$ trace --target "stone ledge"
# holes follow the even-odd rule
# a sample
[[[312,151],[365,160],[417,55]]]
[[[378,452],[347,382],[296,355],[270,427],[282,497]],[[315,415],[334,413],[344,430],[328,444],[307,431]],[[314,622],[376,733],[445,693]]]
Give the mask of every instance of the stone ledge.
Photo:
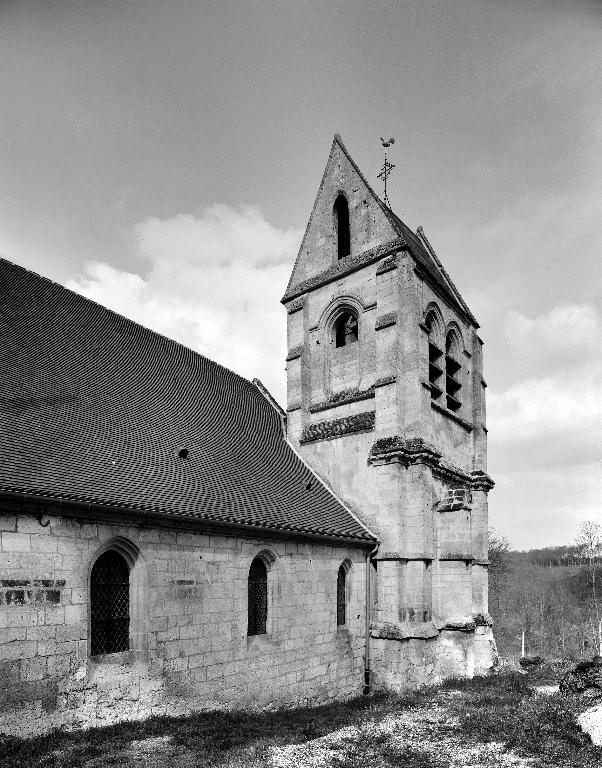
[[[294,313],[303,309],[305,302],[305,296],[301,296],[301,297],[292,302],[286,306],[287,313],[290,315]]]
[[[285,361],[288,362],[301,357],[303,349],[303,345],[301,344],[290,349],[287,354]]]
[[[396,254],[384,260],[379,265],[376,272],[377,276],[393,270],[397,268],[398,262],[397,256]]]
[[[328,400],[309,406],[310,413],[315,413],[339,406],[368,399],[374,398],[374,387],[362,391],[357,389],[349,390],[332,395]]]
[[[457,553],[451,552],[441,554],[438,559],[440,561],[458,561],[471,562],[475,559],[472,554],[466,553]]]
[[[309,425],[303,430],[300,440],[301,444],[327,439],[339,437],[347,434],[370,430],[374,429],[375,419],[375,411],[371,411],[361,413],[335,420],[321,422]]]
[[[288,289],[281,302],[285,303],[311,290],[333,281],[338,278],[353,272],[399,250],[407,250],[408,246],[404,238],[399,238],[352,257],[348,256],[317,275],[306,279]]]
[[[385,314],[378,316],[375,323],[375,331],[376,331],[395,325],[397,322],[397,312],[390,312]]]
[[[388,622],[373,622],[370,626],[370,637],[377,639],[403,640],[410,639],[427,639],[437,637],[440,632],[432,621],[426,622],[402,622],[398,623]]]
[[[396,375],[388,375],[377,379],[373,386],[375,388],[392,384],[396,382]]]
[[[470,472],[447,461],[436,447],[422,438],[414,436],[395,435],[378,439],[371,447],[368,458],[369,464],[378,466],[396,462],[408,467],[415,464],[424,464],[431,467],[434,474],[446,482],[464,485],[474,490],[490,490],[494,485],[492,480],[483,470],[477,470]]]
[[[475,632],[476,624],[472,617],[460,617],[458,618],[454,617],[444,620],[446,621],[439,624],[441,630],[465,632]]]
[[[381,554],[380,550],[377,555],[373,559],[377,561],[398,561],[402,560],[407,561],[431,561],[435,559],[435,556],[433,552],[417,552],[417,553],[393,551],[383,551]]]

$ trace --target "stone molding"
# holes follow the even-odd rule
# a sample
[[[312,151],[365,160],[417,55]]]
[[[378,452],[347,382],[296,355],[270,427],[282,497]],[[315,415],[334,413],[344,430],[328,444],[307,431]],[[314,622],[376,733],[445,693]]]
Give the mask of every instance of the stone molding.
[[[286,306],[287,314],[291,315],[296,312],[302,310],[305,304],[306,298],[305,296],[302,296],[297,299]]]
[[[401,463],[406,467],[417,464],[423,464],[429,466],[437,477],[449,483],[462,485],[474,490],[490,490],[494,485],[493,480],[483,470],[467,471],[447,461],[434,445],[419,437],[405,437],[397,435],[378,439],[371,447],[368,460],[371,465],[376,466],[392,463]]]
[[[377,276],[393,270],[397,268],[398,264],[398,259],[396,253],[383,261],[379,265],[376,272]]]
[[[471,474],[471,487],[476,490],[481,490],[488,491],[492,489],[495,484],[491,477],[483,470],[474,470]]]
[[[315,413],[339,406],[368,399],[374,398],[374,385],[366,390],[361,391],[357,389],[348,390],[334,394],[326,400],[310,406],[309,409],[310,413]]]
[[[431,561],[435,559],[435,556],[433,552],[422,552],[414,553],[408,552],[390,551],[380,552],[372,559],[378,561]]]
[[[389,327],[395,325],[397,322],[397,312],[390,312],[385,314],[378,316],[375,323],[375,331]]]
[[[396,375],[388,375],[377,379],[373,386],[376,387],[375,388],[392,384],[396,382]]]
[[[303,431],[300,440],[301,444],[338,437],[352,433],[373,430],[375,422],[375,411],[369,411],[338,419],[329,421],[325,421],[308,425]]]
[[[377,639],[402,640],[411,639],[429,639],[438,636],[439,631],[435,624],[431,621],[424,622],[372,622],[370,626],[370,637]]]
[[[302,354],[303,348],[303,344],[301,344],[291,348],[288,352],[285,361],[288,362],[300,358]]]
[[[399,238],[382,245],[378,246],[355,256],[342,259],[314,277],[307,278],[289,289],[281,301],[285,303],[292,299],[296,298],[310,290],[317,288],[343,276],[351,273],[399,250],[408,249],[408,245],[403,238]]]

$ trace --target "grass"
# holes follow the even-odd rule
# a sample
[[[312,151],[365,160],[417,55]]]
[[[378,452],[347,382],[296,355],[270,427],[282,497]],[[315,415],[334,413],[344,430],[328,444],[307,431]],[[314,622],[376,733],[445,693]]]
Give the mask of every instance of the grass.
[[[533,767],[556,766],[567,768],[599,768],[602,764],[602,748],[595,748],[573,722],[579,702],[558,695],[536,695],[532,687],[553,680],[553,670],[536,669],[526,675],[510,674],[471,680],[449,680],[443,685],[406,696],[367,697],[320,707],[260,713],[212,712],[183,717],[163,717],[74,732],[55,731],[45,736],[26,740],[0,736],[0,767],[5,768],[133,768],[213,766],[220,768],[303,768],[308,765],[354,768],[361,765],[388,768],[445,768],[464,765],[503,766],[505,755],[531,759]]]

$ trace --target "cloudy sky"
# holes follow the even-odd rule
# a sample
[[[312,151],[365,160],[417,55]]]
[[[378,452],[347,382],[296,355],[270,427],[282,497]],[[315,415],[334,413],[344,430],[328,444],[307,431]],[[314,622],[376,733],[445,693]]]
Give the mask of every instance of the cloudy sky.
[[[571,542],[581,521],[601,518],[599,459],[602,406],[600,264],[602,245],[602,99],[602,3],[583,0],[350,0],[344,3],[326,0],[0,0],[0,251],[7,258],[51,278],[196,349],[250,378],[259,376],[281,403],[285,401],[285,314],[280,303],[335,131],[375,187],[382,156],[378,136],[395,136],[390,194],[392,208],[414,229],[421,224],[482,326],[488,396],[490,471],[497,484],[490,498],[491,523],[519,549]]]

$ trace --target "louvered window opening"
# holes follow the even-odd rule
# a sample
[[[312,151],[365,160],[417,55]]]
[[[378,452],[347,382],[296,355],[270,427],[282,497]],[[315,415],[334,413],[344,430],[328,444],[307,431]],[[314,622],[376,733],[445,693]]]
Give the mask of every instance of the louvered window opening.
[[[442,384],[441,378],[443,374],[443,370],[441,367],[443,355],[442,351],[437,346],[431,342],[429,342],[429,379],[431,399],[438,401],[442,394],[441,384]]]
[[[121,652],[129,650],[129,569],[123,557],[115,551],[108,551],[99,557],[93,567],[91,577],[91,656]]]
[[[446,342],[445,369],[446,377],[445,376],[446,386],[446,403],[448,408],[453,411],[459,410],[461,406],[460,394],[461,386],[460,378],[461,372],[461,364],[454,358],[454,347],[452,334],[448,334]]]
[[[261,559],[255,558],[252,563],[249,571],[248,582],[248,636],[265,634],[267,630],[267,570],[265,565]]]
[[[346,621],[346,572],[344,567],[340,566],[337,577],[337,626],[345,625]]]

